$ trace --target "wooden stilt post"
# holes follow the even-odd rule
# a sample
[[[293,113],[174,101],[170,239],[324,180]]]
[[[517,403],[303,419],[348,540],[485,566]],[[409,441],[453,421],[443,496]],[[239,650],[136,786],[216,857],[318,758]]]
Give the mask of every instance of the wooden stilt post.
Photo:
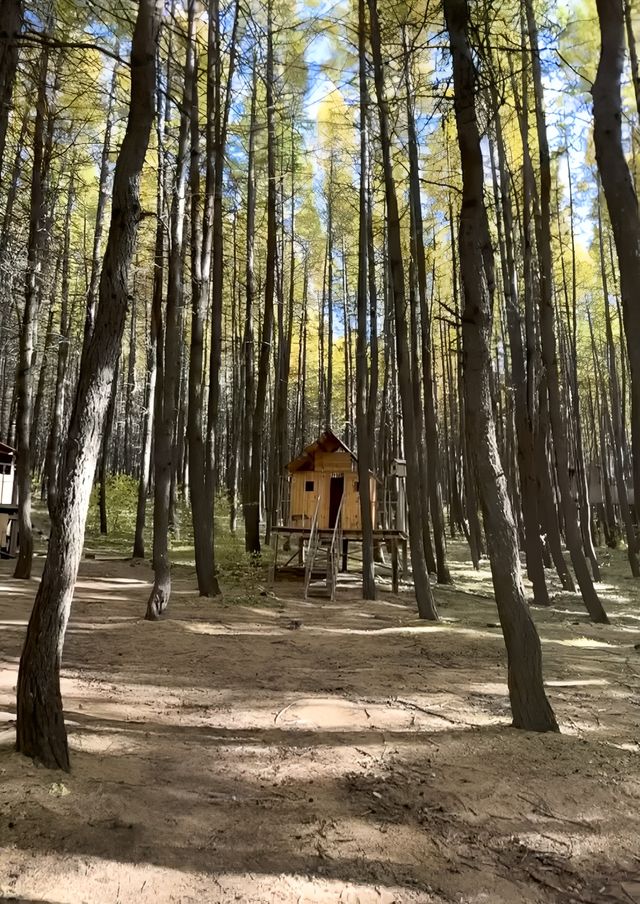
[[[395,537],[391,542],[392,574],[392,592],[396,595],[399,591],[398,559],[398,542]]]

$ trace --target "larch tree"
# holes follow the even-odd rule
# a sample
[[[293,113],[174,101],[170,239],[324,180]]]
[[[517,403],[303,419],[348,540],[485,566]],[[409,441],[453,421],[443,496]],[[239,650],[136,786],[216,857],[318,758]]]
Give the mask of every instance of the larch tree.
[[[463,294],[462,330],[463,346],[463,372],[466,416],[465,422],[476,467],[495,595],[508,655],[508,682],[514,726],[537,731],[558,731],[558,726],[544,690],[540,641],[524,597],[520,569],[518,539],[497,444],[492,400],[490,339],[492,326],[491,295],[493,281],[491,240],[484,198],[484,166],[476,110],[477,77],[468,35],[470,24],[468,0],[443,0],[453,66],[454,100],[463,185],[459,230],[460,265]]]
[[[157,43],[162,14],[161,0],[140,0],[131,45],[131,90],[127,128],[118,156],[114,175],[111,219],[101,275],[95,327],[80,374],[63,455],[58,506],[52,524],[47,559],[30,618],[19,668],[17,698],[17,750],[49,766],[69,770],[69,755],[60,688],[60,666],[74,588],[80,562],[91,488],[127,314],[130,270],[141,213],[139,198],[140,179],[155,113]]]
[[[625,55],[625,25],[623,0],[596,0],[601,39],[601,47],[596,79],[592,87],[594,126],[594,138],[596,158],[614,237],[620,276],[620,285],[626,342],[631,378],[631,427],[633,462],[633,476],[636,512],[640,511],[640,305],[638,301],[637,290],[640,283],[640,215],[637,196],[622,142],[623,113],[621,87]]]

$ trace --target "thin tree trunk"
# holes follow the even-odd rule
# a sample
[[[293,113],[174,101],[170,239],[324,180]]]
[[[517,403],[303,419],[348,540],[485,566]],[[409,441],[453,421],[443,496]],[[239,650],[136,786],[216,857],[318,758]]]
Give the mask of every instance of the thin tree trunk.
[[[409,176],[409,189],[411,210],[412,240],[412,254],[415,261],[420,313],[425,435],[426,443],[426,489],[428,496],[428,509],[431,515],[436,561],[437,580],[439,584],[452,584],[446,558],[444,527],[439,486],[440,460],[434,398],[433,367],[431,352],[431,328],[427,297],[427,280],[417,140],[413,102],[413,92],[409,71],[410,62],[405,38],[405,83],[408,126]]]
[[[254,360],[254,326],[255,282],[255,227],[256,205],[255,149],[257,125],[256,117],[257,99],[257,61],[254,55],[253,64],[253,84],[252,88],[247,165],[247,193],[246,226],[245,324],[243,340],[244,394],[244,406],[242,460],[242,478],[243,518],[245,525],[245,540],[246,550],[250,552],[255,540],[249,533],[250,527],[255,523],[250,508],[258,503],[251,491],[251,467],[254,407],[255,401]]]
[[[40,57],[33,142],[33,156],[30,195],[29,231],[27,249],[27,268],[25,278],[25,299],[20,332],[18,365],[16,377],[17,410],[16,433],[17,448],[16,463],[16,483],[18,491],[18,524],[20,543],[14,578],[28,579],[31,575],[33,551],[33,540],[31,516],[31,477],[32,459],[30,443],[33,397],[33,368],[36,351],[39,282],[41,269],[42,227],[44,212],[46,174],[44,170],[45,146],[45,127],[47,108],[47,81],[49,65],[49,54],[45,46]]]
[[[550,419],[556,465],[556,470],[567,544],[584,603],[591,618],[595,622],[606,623],[608,619],[594,586],[584,553],[578,520],[578,511],[571,490],[566,429],[563,422],[557,354],[553,300],[553,273],[550,229],[551,225],[550,197],[551,187],[550,161],[542,93],[542,83],[537,33],[532,0],[524,0],[532,55],[532,68],[540,168],[540,209],[537,235],[540,269],[540,288],[539,297],[541,346],[547,386]]]
[[[211,316],[211,340],[209,366],[209,386],[207,412],[205,494],[208,508],[208,517],[211,521],[212,540],[211,545],[212,568],[215,575],[214,513],[219,476],[217,448],[218,423],[220,402],[220,376],[222,349],[222,332],[224,261],[224,236],[223,183],[228,122],[236,58],[236,46],[240,14],[240,3],[236,0],[233,9],[233,26],[230,40],[226,90],[223,90],[222,41],[219,0],[210,0],[209,13],[209,52],[207,76],[207,100],[208,122],[207,129],[208,155],[213,154],[213,177],[210,184],[213,191],[212,207]]]
[[[533,586],[534,601],[539,605],[548,606],[550,602],[545,578],[538,510],[538,486],[535,455],[535,412],[530,411],[520,312],[513,245],[514,227],[501,121],[494,90],[493,99],[495,111],[494,119],[500,178],[500,203],[504,226],[504,250],[502,254],[503,278],[510,349],[512,382],[515,392],[514,407],[517,442],[517,451],[526,548],[527,571]]]
[[[263,433],[266,416],[267,388],[271,358],[274,311],[277,230],[276,215],[276,145],[274,97],[274,68],[272,0],[268,0],[267,12],[268,18],[267,37],[266,83],[267,137],[267,238],[265,288],[263,322],[255,397],[255,406],[252,423],[251,463],[247,491],[248,502],[246,512],[246,549],[252,553],[260,554],[260,511],[261,481],[264,437]]]
[[[369,0],[371,44],[374,68],[374,77],[378,109],[387,212],[387,232],[389,263],[395,320],[398,381],[402,410],[402,423],[404,434],[408,486],[420,487],[420,469],[417,445],[419,438],[416,434],[412,382],[418,375],[411,375],[406,308],[405,281],[398,203],[391,156],[391,141],[388,103],[384,81],[384,71],[377,0]],[[437,620],[438,615],[429,579],[422,537],[422,514],[419,495],[408,494],[409,535],[413,576],[419,615],[424,619]]]
[[[118,69],[115,65],[113,69],[107,107],[98,185],[98,194],[90,276],[86,299],[86,307],[84,331],[83,355],[94,328],[100,276],[100,248],[102,240],[108,195],[108,187],[110,168],[111,138],[114,118],[115,95],[118,75]]]
[[[71,325],[69,309],[69,275],[70,263],[69,259],[70,247],[71,217],[74,201],[74,175],[72,170],[70,178],[65,224],[62,276],[60,318],[60,332],[58,346],[56,376],[52,417],[47,446],[46,460],[47,502],[50,516],[54,518],[58,497],[58,482],[59,454],[64,420],[65,402],[65,385],[69,352]]]
[[[191,133],[191,158],[190,179],[191,201],[191,253],[192,309],[189,378],[188,427],[189,483],[198,589],[201,596],[216,596],[220,592],[214,566],[213,539],[213,514],[209,508],[206,486],[206,463],[203,430],[203,370],[205,346],[205,320],[209,297],[212,237],[211,229],[213,184],[212,161],[212,149],[207,141],[207,167],[204,206],[204,213],[201,217],[199,110],[198,102],[197,79],[194,79],[193,93],[190,107]]]
[[[153,551],[154,582],[147,604],[145,619],[157,620],[167,608],[171,593],[171,566],[169,554],[169,536],[172,475],[175,456],[174,431],[176,416],[176,392],[179,370],[179,315],[183,300],[183,252],[189,146],[189,103],[193,93],[194,67],[195,0],[189,0],[183,90],[176,160],[175,182],[173,186],[170,216],[170,250],[168,264],[166,309],[163,323],[161,303],[155,303],[152,313],[155,324],[157,366],[156,370],[154,466],[154,528]]]
[[[376,594],[373,541],[373,526],[371,508],[370,479],[371,462],[369,437],[370,433],[367,412],[367,387],[368,377],[367,354],[367,307],[369,232],[368,216],[369,208],[367,199],[369,161],[367,70],[366,55],[367,43],[366,0],[358,0],[358,33],[360,144],[359,225],[357,303],[356,371],[356,424],[358,447],[358,469],[362,543],[363,573],[362,591],[363,599],[375,600]]]

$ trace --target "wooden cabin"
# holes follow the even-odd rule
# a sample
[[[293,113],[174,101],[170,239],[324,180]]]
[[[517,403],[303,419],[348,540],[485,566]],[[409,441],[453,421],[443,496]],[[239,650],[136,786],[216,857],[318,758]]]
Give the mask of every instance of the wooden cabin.
[[[304,448],[300,455],[288,464],[287,469],[290,476],[289,511],[287,526],[291,528],[309,529],[318,505],[318,529],[334,529],[342,500],[342,528],[346,531],[361,531],[359,483],[356,455],[328,429],[313,443]],[[369,478],[371,499],[372,521],[376,525],[377,484],[376,477],[372,473]]]
[[[4,443],[0,443],[0,557],[14,556],[17,552],[17,508],[14,483],[15,475],[15,450]]]
[[[11,505],[14,501],[13,493],[14,489],[15,455],[15,451],[12,447],[0,442],[0,504],[7,505]]]

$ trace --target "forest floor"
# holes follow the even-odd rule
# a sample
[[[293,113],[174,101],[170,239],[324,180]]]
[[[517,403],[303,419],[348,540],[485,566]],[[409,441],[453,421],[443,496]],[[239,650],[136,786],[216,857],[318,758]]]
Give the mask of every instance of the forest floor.
[[[555,591],[553,609],[534,612],[542,639],[548,691],[563,731],[561,735],[535,735],[510,729],[503,640],[497,622],[488,568],[474,575],[453,546],[455,588],[435,589],[443,621],[433,626],[416,620],[410,591],[393,596],[383,588],[377,603],[362,603],[353,584],[340,589],[337,601],[301,599],[301,583],[288,582],[261,589],[261,577],[226,582],[224,598],[210,602],[196,597],[192,569],[176,568],[173,599],[166,617],[159,624],[142,621],[151,575],[148,564],[127,562],[103,552],[83,562],[65,648],[62,687],[72,754],[71,774],[49,772],[14,752],[15,689],[19,654],[36,583],[12,581],[10,563],[0,563],[0,900],[65,904],[155,904],[159,902],[382,903],[405,902],[515,904],[533,902],[640,902],[640,593],[625,573],[624,554],[615,552],[605,565],[601,592],[613,623],[607,626],[590,625],[576,597]]]

